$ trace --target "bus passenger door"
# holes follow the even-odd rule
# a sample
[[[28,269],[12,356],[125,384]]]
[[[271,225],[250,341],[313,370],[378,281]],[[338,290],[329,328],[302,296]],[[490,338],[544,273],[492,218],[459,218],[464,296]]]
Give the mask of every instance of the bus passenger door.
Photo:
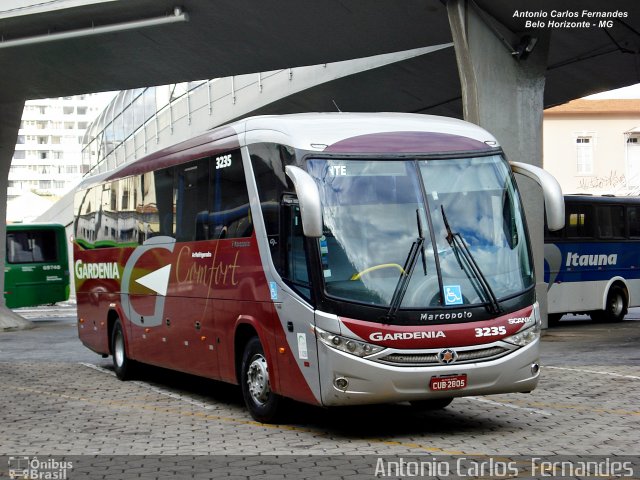
[[[312,281],[310,273],[308,250],[306,244],[308,239],[304,236],[299,206],[294,196],[286,195],[282,200],[281,231],[282,242],[278,267],[285,282],[295,293],[290,296],[286,294],[282,300],[283,306],[278,312],[281,317],[281,321],[286,327],[283,333],[286,337],[286,344],[283,338],[276,341],[278,345],[289,344],[291,355],[278,355],[279,381],[281,392],[295,399],[309,403],[319,403],[319,385],[316,340],[311,327],[315,324]]]

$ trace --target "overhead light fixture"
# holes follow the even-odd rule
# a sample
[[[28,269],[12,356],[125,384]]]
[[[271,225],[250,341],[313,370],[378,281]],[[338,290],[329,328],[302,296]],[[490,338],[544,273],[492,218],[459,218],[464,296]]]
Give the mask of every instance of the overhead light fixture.
[[[538,41],[538,38],[527,35],[524,35],[520,40],[518,44],[511,53],[513,57],[519,60],[524,60],[533,50]]]
[[[124,31],[189,21],[189,17],[187,13],[183,11],[181,7],[175,7],[170,15],[107,25],[96,26],[80,29],[61,32],[57,32],[22,38],[0,41],[0,48],[6,48],[24,46],[55,41],[79,38],[110,33],[120,32]]]

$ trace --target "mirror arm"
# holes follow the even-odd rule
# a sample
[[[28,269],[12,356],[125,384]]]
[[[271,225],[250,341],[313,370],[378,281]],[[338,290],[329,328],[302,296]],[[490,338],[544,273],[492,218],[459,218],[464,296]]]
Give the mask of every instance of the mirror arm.
[[[323,233],[322,224],[322,214],[319,191],[316,183],[312,176],[307,172],[299,167],[290,165],[285,167],[285,174],[292,180],[296,192],[301,213],[303,232],[305,236],[315,238],[321,237]]]
[[[560,230],[564,227],[565,217],[564,199],[561,187],[555,177],[541,168],[536,166],[520,162],[509,162],[514,173],[523,175],[533,180],[541,186],[544,198],[547,226],[550,231]]]

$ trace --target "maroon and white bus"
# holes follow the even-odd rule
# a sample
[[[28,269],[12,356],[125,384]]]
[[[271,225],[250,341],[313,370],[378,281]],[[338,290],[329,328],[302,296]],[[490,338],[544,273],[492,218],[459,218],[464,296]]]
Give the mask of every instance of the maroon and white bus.
[[[83,182],[75,198],[74,265],[81,341],[98,354],[112,355],[117,377],[127,379],[138,361],[241,385],[246,404],[253,418],[264,422],[275,421],[284,397],[316,405],[331,406],[408,401],[428,409],[446,406],[454,397],[534,390],[539,379],[539,319],[532,256],[521,202],[512,171],[523,173],[542,184],[550,229],[563,226],[563,196],[555,179],[536,167],[507,163],[494,137],[477,126],[454,119],[412,114],[352,114],[336,113],[254,117],[230,124]]]

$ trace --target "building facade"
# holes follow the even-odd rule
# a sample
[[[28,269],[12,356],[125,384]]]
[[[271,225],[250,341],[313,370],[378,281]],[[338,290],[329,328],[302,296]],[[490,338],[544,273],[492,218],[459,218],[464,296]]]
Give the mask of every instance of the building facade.
[[[86,129],[102,110],[106,102],[113,95],[97,94],[26,101],[9,176],[9,199],[31,192],[41,195],[57,197],[61,196],[72,188],[86,172],[87,168],[82,165],[82,139]]]
[[[565,193],[592,194],[640,195],[640,99],[613,99],[603,100],[579,99],[545,110],[543,126],[544,144],[544,168],[557,178]]]

